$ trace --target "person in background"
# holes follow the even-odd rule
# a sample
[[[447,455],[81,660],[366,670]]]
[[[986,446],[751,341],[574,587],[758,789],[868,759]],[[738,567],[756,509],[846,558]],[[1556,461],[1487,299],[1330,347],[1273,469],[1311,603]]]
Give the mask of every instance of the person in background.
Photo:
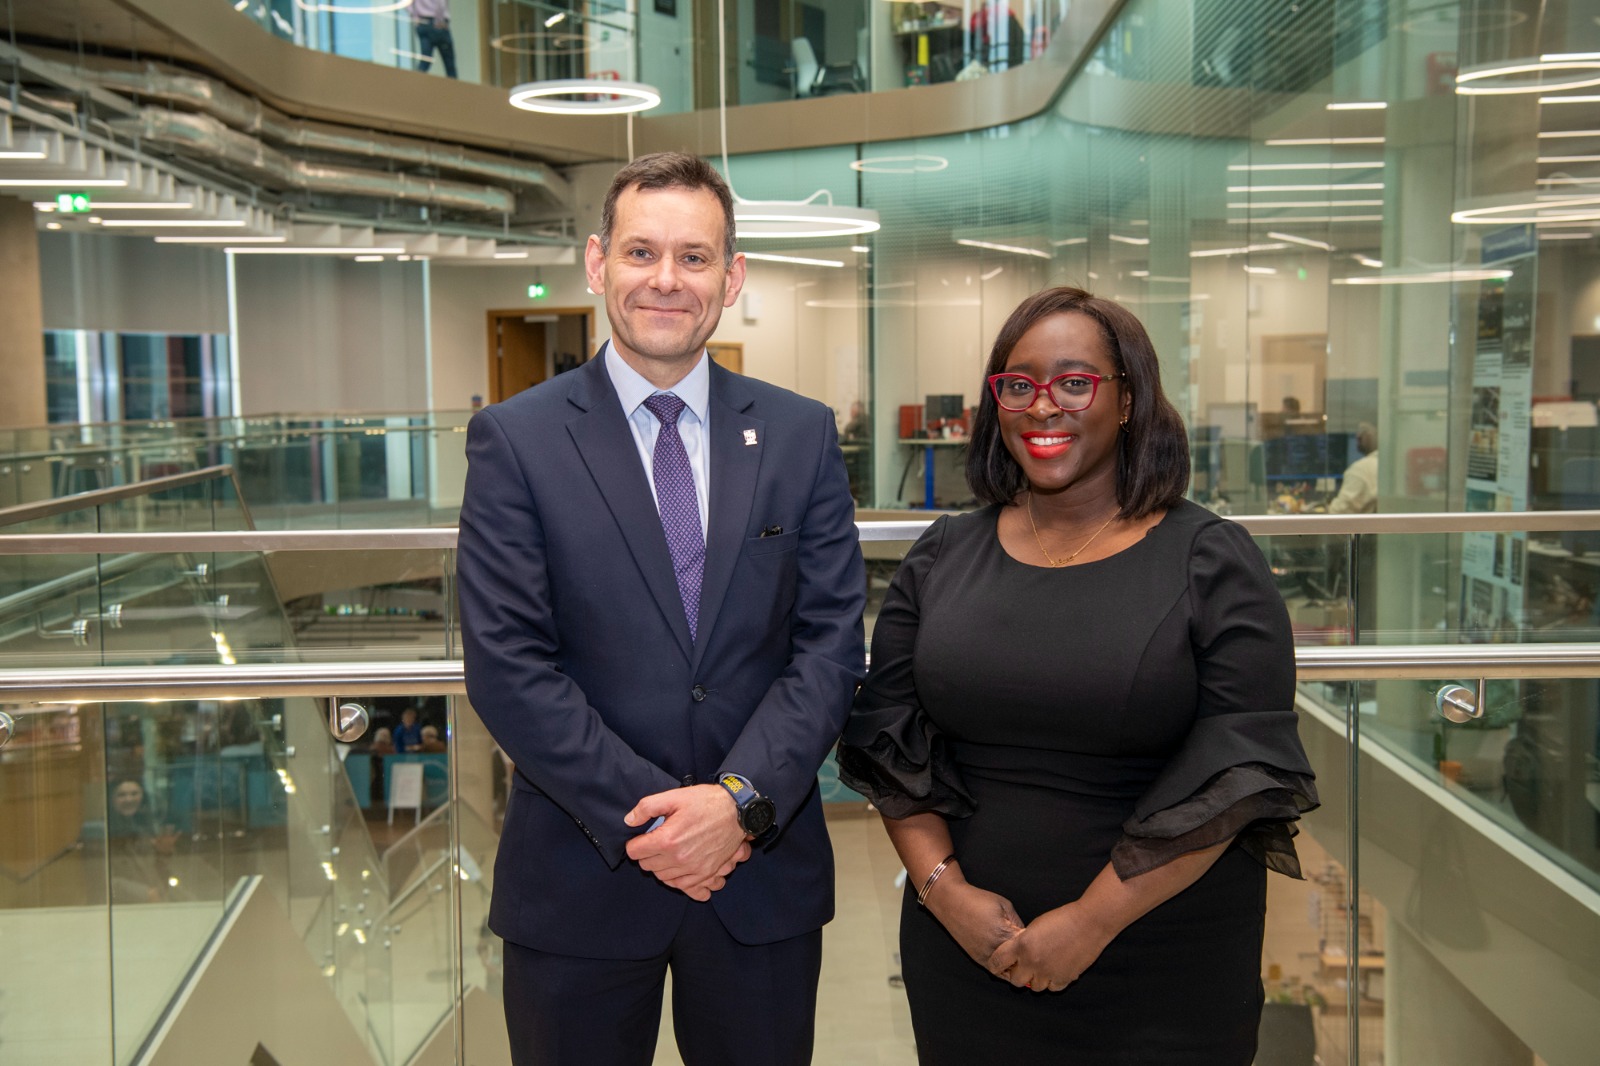
[[[909,875],[899,927],[903,974],[921,1064],[1018,1062],[1251,1064],[1262,1006],[1261,960],[1267,868],[1299,876],[1291,824],[1316,803],[1312,773],[1296,732],[1294,651],[1288,614],[1263,556],[1244,529],[1184,499],[1190,469],[1185,426],[1162,392],[1158,359],[1143,325],[1119,304],[1067,286],[1032,295],[1012,313],[995,342],[967,456],[967,478],[985,509],[937,519],[904,558],[874,627],[871,667],[839,745],[841,779],[873,801]]]
[[[379,727],[374,733],[370,748],[371,753],[377,755],[388,755],[397,753],[391,730],[386,727]]]
[[[1327,505],[1327,512],[1335,514],[1359,514],[1376,512],[1378,488],[1378,441],[1376,427],[1364,422],[1358,426],[1356,438],[1357,447],[1363,454],[1344,471],[1339,492]]]
[[[177,836],[172,825],[158,825],[142,783],[136,779],[126,777],[115,782],[110,792],[107,816],[107,852],[109,860],[112,903],[160,902],[176,897],[177,881],[172,875],[169,861],[174,853]]]
[[[422,741],[422,728],[418,723],[418,714],[416,710],[409,707],[402,711],[400,726],[395,727],[392,737],[395,750],[400,753],[417,750]]]
[[[859,400],[852,402],[848,420],[842,432],[841,438],[844,443],[860,443],[869,441],[871,432],[870,419],[863,402]]]
[[[448,749],[446,743],[440,736],[438,728],[432,724],[421,727],[420,742],[415,750],[425,753],[445,753]]]
[[[444,65],[446,76],[452,79],[457,79],[457,71],[453,40],[451,32],[448,0],[413,0],[410,9],[416,32],[421,57],[417,65],[417,70],[425,73],[430,70],[432,53],[437,50]]]

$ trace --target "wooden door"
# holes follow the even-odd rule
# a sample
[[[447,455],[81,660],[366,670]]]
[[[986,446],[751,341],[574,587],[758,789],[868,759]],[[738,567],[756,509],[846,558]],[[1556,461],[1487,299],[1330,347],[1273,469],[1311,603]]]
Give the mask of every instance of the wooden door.
[[[490,403],[497,403],[544,380],[548,375],[548,353],[546,347],[546,326],[551,316],[519,311],[489,311],[489,365]]]
[[[723,342],[713,341],[707,343],[706,348],[714,362],[723,367],[736,373],[743,374],[743,342]]]
[[[592,354],[594,343],[592,332],[593,309],[581,307],[521,309],[487,311],[489,402],[499,402],[549,377],[582,364]]]

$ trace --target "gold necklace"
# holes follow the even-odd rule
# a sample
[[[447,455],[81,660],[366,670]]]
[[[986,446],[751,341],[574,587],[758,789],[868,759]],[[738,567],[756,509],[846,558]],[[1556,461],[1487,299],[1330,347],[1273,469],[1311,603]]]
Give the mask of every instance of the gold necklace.
[[[1114,510],[1109,518],[1075,551],[1058,563],[1045,548],[1039,534],[1035,520],[1032,505],[1032,495],[1030,491],[1028,501],[1028,514],[1032,531],[1038,546],[1052,568],[1058,568],[1074,561],[1111,523],[1118,515]]]

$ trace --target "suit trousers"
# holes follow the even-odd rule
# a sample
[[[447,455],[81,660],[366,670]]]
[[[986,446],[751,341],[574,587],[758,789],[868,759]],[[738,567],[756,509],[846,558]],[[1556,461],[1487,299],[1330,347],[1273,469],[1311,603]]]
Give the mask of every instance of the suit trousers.
[[[821,929],[771,944],[744,945],[730,937],[710,905],[691,902],[667,952],[645,960],[596,960],[549,953],[506,942],[504,960],[504,1001],[513,1062],[518,1066],[650,1066],[656,1049],[666,973],[671,969],[674,1036],[685,1066],[806,1066],[811,1062],[822,945]]]

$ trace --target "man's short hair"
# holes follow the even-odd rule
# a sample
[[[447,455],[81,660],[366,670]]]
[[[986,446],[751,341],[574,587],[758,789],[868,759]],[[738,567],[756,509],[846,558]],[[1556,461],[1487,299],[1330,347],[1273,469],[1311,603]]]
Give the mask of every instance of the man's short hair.
[[[616,174],[604,200],[599,237],[602,251],[608,254],[615,221],[615,207],[617,199],[624,190],[635,187],[641,190],[676,188],[711,191],[722,207],[725,226],[723,247],[726,266],[731,264],[736,253],[736,233],[733,200],[730,188],[719,172],[704,160],[696,156],[675,152],[660,152],[639,157],[625,166]]]

